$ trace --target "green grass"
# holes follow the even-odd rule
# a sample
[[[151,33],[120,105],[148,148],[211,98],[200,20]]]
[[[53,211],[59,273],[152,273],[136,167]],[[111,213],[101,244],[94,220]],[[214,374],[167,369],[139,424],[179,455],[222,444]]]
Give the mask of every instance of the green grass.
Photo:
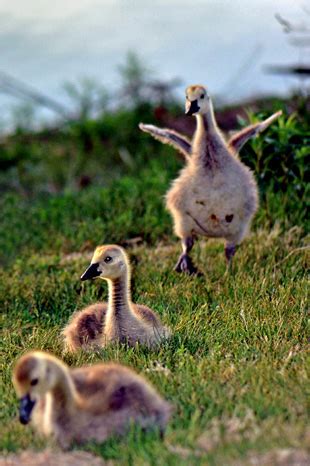
[[[66,191],[56,195],[44,194],[31,198],[9,191],[0,200],[2,219],[0,226],[0,297],[2,337],[0,343],[2,372],[1,401],[0,450],[5,453],[29,448],[43,449],[47,443],[34,435],[30,427],[21,426],[17,419],[17,401],[11,382],[12,368],[17,358],[30,349],[40,349],[52,352],[74,366],[112,360],[127,364],[144,374],[174,406],[174,413],[163,442],[155,433],[144,434],[134,429],[125,439],[112,439],[102,445],[87,444],[84,448],[122,465],[226,465],[253,452],[267,452],[276,448],[305,448],[309,434],[306,404],[309,397],[309,358],[307,352],[307,244],[304,195],[293,190],[276,190],[271,182],[261,185],[261,207],[256,217],[252,232],[237,251],[232,271],[227,275],[222,243],[215,241],[198,241],[192,256],[204,273],[203,277],[191,278],[178,275],[171,271],[181,249],[179,243],[173,236],[171,219],[163,207],[163,196],[180,165],[170,150],[165,150],[141,165],[137,173],[123,177],[104,188],[92,187],[79,192]],[[151,306],[173,330],[173,337],[158,350],[132,349],[115,345],[95,354],[63,355],[60,331],[74,311],[94,301],[107,299],[107,286],[101,281],[81,283],[79,277],[88,264],[93,248],[100,243],[127,243],[138,236],[140,241],[127,249],[133,264],[133,299]],[[262,147],[251,146],[258,158]]]
[[[170,238],[160,242],[154,240],[128,250],[135,264],[133,278],[134,300],[152,306],[173,330],[173,338],[157,351],[113,346],[99,354],[82,354],[64,357],[68,364],[79,365],[101,361],[116,360],[132,366],[146,375],[174,405],[176,409],[163,444],[157,436],[134,434],[124,441],[112,440],[103,446],[87,446],[104,457],[117,459],[122,464],[201,464],[207,458],[211,464],[223,464],[224,458],[237,458],[252,449],[264,451],[276,446],[303,446],[307,421],[306,318],[305,274],[306,256],[304,232],[300,226],[284,230],[276,223],[272,229],[257,228],[238,250],[232,272],[226,276],[222,245],[214,241],[199,243],[193,255],[206,275],[201,278],[183,277],[170,272],[179,252],[179,244]],[[44,349],[62,357],[60,331],[74,310],[96,300],[106,298],[106,286],[100,282],[81,284],[78,277],[87,265],[93,244],[99,241],[103,231],[105,241],[120,239],[117,225],[113,233],[113,222],[97,226],[90,213],[89,218],[76,197],[69,209],[81,213],[78,226],[62,219],[63,199],[50,200],[44,210],[39,202],[27,219],[29,223],[29,239],[19,240],[14,228],[11,233],[12,241],[17,240],[15,256],[10,258],[1,270],[2,346],[2,361],[3,367],[1,449],[7,451],[43,446],[43,442],[34,439],[31,430],[18,425],[17,417],[17,402],[11,383],[11,374],[14,361],[24,352],[35,348]],[[36,224],[36,214],[42,210],[51,221],[56,217],[64,230],[49,235],[48,223]],[[94,205],[102,193],[92,189],[87,195],[87,204]],[[123,238],[130,237],[131,213],[123,222]],[[162,238],[169,231],[170,221],[163,215]],[[168,369],[169,373],[154,371],[155,362]],[[236,423],[237,432],[230,433],[230,423]],[[75,256],[70,254],[74,249],[85,253]],[[204,447],[203,435],[212,443]],[[180,456],[179,446],[186,448]],[[90,248],[84,247],[90,237]]]

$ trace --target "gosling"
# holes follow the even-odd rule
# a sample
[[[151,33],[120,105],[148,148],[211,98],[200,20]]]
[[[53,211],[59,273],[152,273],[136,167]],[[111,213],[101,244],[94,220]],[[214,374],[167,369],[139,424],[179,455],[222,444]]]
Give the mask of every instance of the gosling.
[[[252,125],[233,135],[227,143],[216,123],[211,99],[206,88],[200,85],[191,85],[186,90],[186,115],[195,115],[197,122],[197,127],[192,141],[177,132],[167,129],[161,129],[151,125],[139,124],[140,129],[149,133],[154,137],[164,143],[170,144],[182,153],[186,160],[186,165],[181,171],[180,175],[173,183],[166,195],[166,206],[173,218],[175,234],[181,239],[183,251],[174,269],[178,272],[182,272],[192,275],[198,272],[189,255],[198,236],[221,238],[225,240],[225,253],[226,259],[229,265],[236,251],[236,246],[241,243],[249,229],[252,219],[258,208],[258,195],[257,184],[251,171],[237,158],[237,153],[247,140],[264,130],[277,118],[282,114],[281,110],[262,122]]]
[[[73,442],[79,444],[92,440],[99,442],[103,442],[113,435],[122,435],[126,433],[130,424],[134,423],[146,430],[156,428],[162,433],[169,419],[171,412],[171,407],[144,378],[125,366],[112,363],[89,366],[71,369],[56,357],[44,352],[34,351],[26,354],[18,360],[13,373],[13,383],[20,402],[19,409],[19,419],[22,424],[27,424],[31,421],[38,433],[46,437],[51,437],[63,449],[69,448]]]
[[[68,325],[64,328],[63,333],[66,351],[75,352],[80,348],[88,350],[103,347],[112,342],[126,343],[130,346],[134,346],[139,343],[150,347],[154,347],[170,336],[170,330],[162,325],[157,315],[147,306],[135,304],[131,301],[130,284],[130,266],[128,257],[124,249],[116,245],[107,245],[96,248],[90,265],[81,277],[82,281],[99,277],[108,281],[109,293],[108,303],[96,303],[74,314]]]

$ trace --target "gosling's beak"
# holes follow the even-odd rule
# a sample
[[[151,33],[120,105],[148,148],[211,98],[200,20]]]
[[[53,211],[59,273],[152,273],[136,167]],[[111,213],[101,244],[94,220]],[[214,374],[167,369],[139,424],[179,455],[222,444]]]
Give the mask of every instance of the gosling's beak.
[[[192,101],[187,100],[186,103],[185,114],[190,116],[199,111],[200,109],[199,105],[198,107],[198,103],[197,99]]]
[[[98,270],[99,264],[100,263],[94,263],[90,265],[82,275],[80,278],[83,281],[90,279],[94,279],[95,278],[101,274],[101,271]]]
[[[19,410],[19,419],[21,423],[25,425],[28,424],[31,418],[31,414],[33,409],[36,402],[30,399],[30,397],[28,393],[27,395],[26,395],[20,399]]]

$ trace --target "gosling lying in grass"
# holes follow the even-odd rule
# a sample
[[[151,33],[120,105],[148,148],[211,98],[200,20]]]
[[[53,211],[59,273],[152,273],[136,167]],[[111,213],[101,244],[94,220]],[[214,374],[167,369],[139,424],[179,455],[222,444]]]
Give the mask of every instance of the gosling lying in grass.
[[[102,347],[111,342],[121,342],[133,346],[138,343],[152,347],[158,345],[171,334],[169,329],[162,325],[157,315],[147,306],[132,303],[130,289],[130,264],[124,249],[116,245],[109,245],[96,248],[90,265],[81,277],[81,280],[93,279],[97,277],[107,280],[109,288],[109,296],[108,303],[97,303],[89,306],[73,315],[69,323],[63,330],[66,350],[73,352],[80,348],[87,349],[93,349],[97,347]]]
[[[140,124],[140,129],[151,134],[155,138],[176,148],[184,155],[187,163],[166,195],[166,205],[174,220],[174,227],[176,235],[181,239],[183,252],[180,256],[175,268],[176,272],[183,272],[191,275],[197,273],[197,269],[194,265],[189,255],[195,240],[199,236],[225,238],[225,255],[229,264],[234,255],[236,248],[243,240],[249,228],[253,217],[258,207],[258,199],[257,184],[252,173],[237,157],[237,153],[247,140],[266,129],[283,112],[277,112],[264,121],[248,127],[237,133],[227,143],[218,127],[215,118],[211,99],[206,88],[200,85],[195,85],[186,88],[186,115],[195,115],[197,122],[197,127],[192,141],[174,131],[167,129],[161,129],[151,125]]]
[[[19,359],[14,369],[13,376],[13,383],[20,401],[19,415],[21,424],[28,424],[31,420],[38,433],[48,437],[52,437],[63,449],[69,448],[73,442],[80,443],[92,440],[102,442],[114,435],[121,435],[125,433],[131,423],[135,423],[144,429],[158,428],[162,433],[170,417],[171,407],[155,390],[146,380],[127,367],[117,364],[101,364],[71,369],[54,356],[44,352],[34,351],[26,354]]]

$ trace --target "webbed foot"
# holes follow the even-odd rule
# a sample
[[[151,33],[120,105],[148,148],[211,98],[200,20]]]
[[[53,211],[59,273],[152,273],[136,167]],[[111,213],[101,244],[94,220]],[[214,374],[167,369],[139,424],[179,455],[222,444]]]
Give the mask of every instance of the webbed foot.
[[[179,273],[185,273],[189,275],[199,275],[200,273],[196,267],[194,265],[191,258],[186,253],[182,253],[184,254],[181,254],[176,265],[175,266],[174,270]]]

